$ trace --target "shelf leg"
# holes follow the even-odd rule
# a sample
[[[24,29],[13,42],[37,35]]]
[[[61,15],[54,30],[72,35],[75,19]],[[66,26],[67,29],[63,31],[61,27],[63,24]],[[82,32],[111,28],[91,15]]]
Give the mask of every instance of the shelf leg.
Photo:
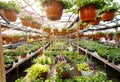
[[[17,78],[19,78],[19,67],[16,67],[17,74]]]
[[[92,56],[90,56],[90,60],[92,60]]]
[[[106,73],[107,71],[107,66],[104,62],[104,66]]]

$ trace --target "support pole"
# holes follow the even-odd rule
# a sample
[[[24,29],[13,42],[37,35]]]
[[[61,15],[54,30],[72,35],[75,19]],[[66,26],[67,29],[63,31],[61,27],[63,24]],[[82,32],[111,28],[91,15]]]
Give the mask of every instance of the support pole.
[[[119,29],[115,28],[116,29],[115,38],[116,43],[115,47],[118,48],[118,39],[117,34],[118,30]]]
[[[2,39],[1,30],[0,28],[0,82],[6,82],[5,72],[4,61],[3,50],[3,46],[2,41],[3,43]],[[1,27],[1,26],[0,25],[0,27]]]
[[[79,28],[77,26],[77,45],[78,47],[79,45]],[[79,52],[79,48],[77,47],[77,51]]]

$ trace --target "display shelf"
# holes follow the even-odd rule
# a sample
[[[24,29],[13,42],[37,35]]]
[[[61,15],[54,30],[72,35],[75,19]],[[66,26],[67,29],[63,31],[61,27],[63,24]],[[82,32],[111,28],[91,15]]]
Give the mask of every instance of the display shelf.
[[[86,53],[90,55],[90,57],[93,57],[101,61],[105,64],[111,67],[119,72],[120,72],[120,68],[119,65],[115,65],[114,63],[107,62],[109,61],[103,58],[98,55],[97,55],[93,52],[88,51],[88,50],[76,45],[75,43],[70,42],[72,45],[78,48]]]
[[[8,44],[4,45],[3,46],[4,49],[8,48],[12,49],[10,48],[16,48],[21,45],[23,44],[27,44],[27,42],[25,41],[20,42],[12,44]],[[42,41],[42,39],[33,41],[34,42],[38,41]]]
[[[25,44],[27,43],[25,42],[21,42],[12,44],[3,45],[3,48],[15,48],[20,45]]]
[[[36,51],[26,56],[28,57],[24,58],[20,59],[21,60],[17,62],[19,63],[15,63],[11,69],[6,70],[5,74],[7,74],[11,71],[16,68],[20,65],[34,56],[45,48],[47,48],[50,44],[52,42],[47,43],[47,44]]]

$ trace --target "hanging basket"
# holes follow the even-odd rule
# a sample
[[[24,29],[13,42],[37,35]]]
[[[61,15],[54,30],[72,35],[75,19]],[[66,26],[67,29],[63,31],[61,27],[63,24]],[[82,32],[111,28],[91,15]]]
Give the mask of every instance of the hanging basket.
[[[113,38],[113,34],[109,33],[111,34],[108,34],[108,37],[111,41]]]
[[[84,29],[83,26],[79,26],[79,28],[78,26],[79,30],[83,30]]]
[[[21,18],[22,25],[25,26],[31,26],[31,21],[27,19]]]
[[[63,4],[59,1],[54,1],[48,2],[48,1],[44,3],[44,7],[46,12],[47,18],[51,20],[57,20],[61,19],[63,8]]]
[[[37,22],[36,29],[40,29],[41,28],[41,24],[38,24]]]
[[[98,12],[97,8],[93,6],[88,6],[90,7],[83,7],[79,9],[79,13],[80,17],[79,15],[80,19],[81,20],[84,22],[86,22],[95,21],[97,17],[98,13]]]
[[[114,19],[115,15],[115,11],[112,11],[108,12],[102,13],[101,18],[103,21],[109,21]]]
[[[53,33],[54,35],[58,35],[58,29],[53,29]]]
[[[117,37],[120,38],[120,34],[117,34]]]
[[[98,25],[100,21],[100,19],[98,17],[96,20],[91,22],[92,25]]]
[[[62,29],[61,35],[65,36],[67,34],[67,30],[66,29]]]
[[[50,29],[44,29],[45,32],[50,33],[51,32]]]
[[[12,38],[11,38],[13,43],[15,43],[19,42],[20,38],[18,37],[14,37]]]
[[[66,29],[62,29],[62,32],[65,33],[68,31]]]
[[[96,40],[99,40],[101,38],[107,36],[103,33],[97,33],[96,36]]]
[[[54,33],[58,33],[58,29],[54,29],[53,31]]]
[[[4,14],[7,19],[12,22],[15,22],[17,18],[17,12],[11,9],[4,9]]]
[[[82,23],[84,24],[78,27],[80,29],[78,30],[82,30],[86,28],[88,28],[86,27],[90,24],[88,23]]]
[[[59,32],[58,31],[57,36],[60,36],[61,34],[61,32]]]
[[[35,22],[32,22],[31,25],[32,28],[40,29],[41,25]]]
[[[72,29],[70,29],[69,31],[68,29],[68,34],[74,33],[76,31]]]
[[[10,41],[12,41],[10,37],[5,37],[4,39],[7,45],[8,44],[12,42]]]
[[[37,24],[36,22],[31,22],[31,26],[32,28],[36,28]]]

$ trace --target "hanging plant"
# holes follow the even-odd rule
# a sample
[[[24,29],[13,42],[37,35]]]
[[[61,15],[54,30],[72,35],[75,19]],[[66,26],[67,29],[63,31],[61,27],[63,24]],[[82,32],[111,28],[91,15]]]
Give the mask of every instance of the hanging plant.
[[[92,25],[98,25],[100,21],[100,20],[99,16],[96,20],[91,22]]]
[[[111,41],[113,38],[114,33],[113,32],[109,32],[111,33],[108,33],[108,37]]]
[[[54,30],[53,28],[53,33],[54,35],[58,35],[58,29],[56,27]]]
[[[20,13],[21,10],[20,9],[18,5],[18,3],[15,3],[17,2],[10,0],[12,1],[8,1],[6,4],[5,2],[3,7],[4,11],[4,15],[9,21],[14,22],[15,22],[17,18],[17,14]]]
[[[82,22],[78,22],[77,25],[76,25],[79,30],[83,30],[84,28],[83,27],[83,23]]]
[[[38,1],[42,3],[46,13],[48,19],[53,20],[60,20],[62,15],[63,9],[69,9],[73,6],[71,1],[63,0],[40,0]]]
[[[65,28],[63,28],[61,34],[62,35],[66,35],[67,33],[67,29]]]
[[[76,25],[79,30],[83,30],[83,29],[87,28],[87,25],[88,27],[89,23],[82,22],[78,22]]]
[[[79,8],[79,16],[81,21],[88,22],[95,21],[98,15],[98,9],[100,9],[106,4],[104,0],[84,0],[78,1],[80,0],[74,0],[74,4],[78,6],[77,7]]]
[[[51,30],[51,28],[47,26],[43,28],[44,31],[50,34]]]
[[[68,34],[74,33],[76,30],[75,28],[72,28],[68,29]]]
[[[20,17],[23,27],[24,26],[31,26],[31,20],[34,18],[30,15],[25,14]]]
[[[37,20],[33,19],[31,23],[31,27],[33,28],[40,29],[41,27],[41,25]]]
[[[119,5],[116,1],[115,3],[113,0],[109,2],[108,1],[107,5],[105,5],[101,11],[102,15],[101,13],[101,19],[104,21],[108,21],[113,20],[115,16],[115,12],[120,9],[120,3]]]
[[[105,37],[106,36],[105,33],[101,32],[97,32],[96,37],[97,41],[98,40],[102,37]]]
[[[120,32],[118,32],[116,33],[118,38],[120,38]]]

